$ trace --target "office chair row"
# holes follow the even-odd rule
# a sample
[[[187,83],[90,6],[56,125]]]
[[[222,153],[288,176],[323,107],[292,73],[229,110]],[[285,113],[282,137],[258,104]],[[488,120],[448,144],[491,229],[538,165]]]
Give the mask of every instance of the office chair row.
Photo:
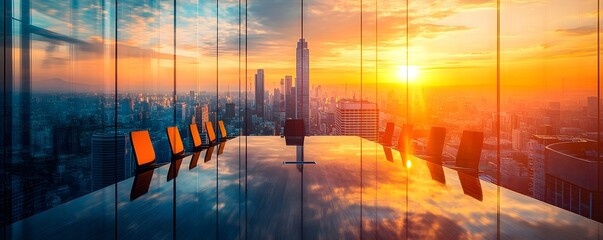
[[[449,167],[459,170],[478,171],[482,148],[483,148],[483,132],[471,131],[464,130],[462,135],[456,158],[454,165]],[[426,149],[422,155],[414,155],[417,157],[438,164],[443,165],[442,159],[442,155],[445,142],[446,128],[442,127],[431,127]],[[408,154],[413,154],[412,139],[412,132],[413,126],[409,124],[404,124],[399,136],[397,148],[401,153]],[[395,126],[393,122],[388,122],[385,131],[381,140],[381,144],[392,147],[392,138]]]
[[[159,166],[156,161],[156,156],[148,130],[130,131],[130,138],[134,153],[136,164],[136,171],[141,171],[158,167]],[[215,145],[222,141],[228,140],[226,128],[225,127],[223,121],[218,121],[219,129],[222,137],[218,140],[212,122],[204,122],[205,125],[209,142],[205,144],[202,143],[198,129],[197,124],[189,124],[189,130],[192,137],[194,151],[198,151]],[[170,145],[173,159],[181,158],[185,156],[185,149],[177,126],[166,127],[166,131]]]

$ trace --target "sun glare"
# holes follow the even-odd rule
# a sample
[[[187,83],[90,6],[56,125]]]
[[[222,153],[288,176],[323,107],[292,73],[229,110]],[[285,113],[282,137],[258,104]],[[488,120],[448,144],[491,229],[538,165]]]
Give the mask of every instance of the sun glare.
[[[415,82],[418,80],[418,76],[421,69],[417,66],[412,66],[401,65],[403,66],[398,66],[398,70],[397,74],[401,82],[406,82],[408,76],[408,81],[411,82]]]

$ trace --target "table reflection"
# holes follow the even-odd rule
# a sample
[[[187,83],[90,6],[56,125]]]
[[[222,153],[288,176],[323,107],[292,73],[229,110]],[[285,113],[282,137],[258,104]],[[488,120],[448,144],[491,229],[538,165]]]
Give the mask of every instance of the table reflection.
[[[379,144],[356,137],[324,137],[314,136],[306,138],[303,145],[287,145],[286,140],[278,137],[249,137],[230,140],[222,145],[222,153],[212,162],[213,147],[156,169],[123,181],[9,226],[11,239],[31,238],[58,239],[106,236],[106,231],[113,232],[121,239],[161,238],[288,239],[353,239],[368,238],[397,239],[411,238],[442,239],[491,239],[499,237],[515,239],[596,239],[600,234],[601,224],[581,216],[505,189],[479,179],[478,175],[460,172],[410,156],[397,153],[395,149],[385,149]],[[316,165],[286,165],[283,161],[306,162],[316,161]],[[179,172],[180,164],[189,164],[189,170]],[[116,230],[102,226],[114,226],[116,217],[119,221]],[[204,163],[197,162],[201,154],[205,154]],[[31,231],[29,226],[36,226],[36,231]],[[177,177],[177,181],[167,182]]]
[[[480,201],[484,200],[483,199],[483,195],[481,186],[480,181],[476,172],[466,172],[458,171],[458,177],[462,187],[462,189],[465,195],[472,197]]]
[[[141,172],[137,173],[134,178],[130,195],[130,201],[133,201],[148,192],[151,180],[153,176],[154,170],[155,169],[151,169]]]

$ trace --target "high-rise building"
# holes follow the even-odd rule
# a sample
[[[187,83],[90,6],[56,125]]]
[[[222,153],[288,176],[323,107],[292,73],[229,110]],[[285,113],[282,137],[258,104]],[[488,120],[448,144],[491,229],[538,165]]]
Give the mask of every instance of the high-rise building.
[[[185,121],[187,117],[187,104],[184,102],[180,102],[182,103],[178,103],[175,105],[176,109],[176,121],[180,122],[181,121]]]
[[[584,176],[596,176],[602,164],[598,159],[598,144],[594,141],[578,141],[574,139],[572,142],[562,142],[548,145],[545,149],[545,201],[548,203],[598,221],[602,221],[603,217],[601,211],[595,211],[600,208],[603,201],[601,201],[601,191],[599,187],[602,179],[592,180],[597,178]]]
[[[529,135],[528,135],[527,131],[526,131],[522,129],[515,129],[513,130],[512,131],[512,149],[516,151],[525,151],[527,148],[528,143],[529,139]]]
[[[189,94],[189,104],[190,106],[194,106],[195,102],[195,91],[190,91]]]
[[[199,126],[197,127],[201,126],[201,131],[204,132],[206,131],[205,127],[204,122],[209,120],[209,108],[207,104],[203,104],[205,105],[197,106],[195,108],[195,119],[194,123],[195,123]]]
[[[336,135],[356,136],[360,136],[367,139],[376,141],[378,138],[378,123],[379,111],[376,104],[366,101],[343,100],[338,103],[335,122],[336,128]]]
[[[304,121],[306,134],[310,134],[309,123],[309,104],[310,106],[309,97],[309,90],[310,86],[309,77],[309,54],[308,43],[304,39],[300,39],[297,44],[296,55],[296,106],[296,112],[295,117],[298,119],[303,119]]]
[[[260,117],[264,117],[264,70],[262,69],[258,69],[256,74],[255,75],[255,100],[256,114]]]
[[[133,170],[130,161],[126,161],[126,145],[127,139],[125,134],[94,134],[91,139],[91,184],[92,192],[122,180],[130,176]]]
[[[224,118],[227,119],[233,119],[235,116],[235,104],[233,103],[226,103],[225,108],[225,113]]]
[[[295,101],[296,97],[295,96],[295,92],[292,81],[292,76],[286,75],[284,81],[285,79],[285,87],[284,91],[285,95],[285,106],[286,118],[295,118]]]

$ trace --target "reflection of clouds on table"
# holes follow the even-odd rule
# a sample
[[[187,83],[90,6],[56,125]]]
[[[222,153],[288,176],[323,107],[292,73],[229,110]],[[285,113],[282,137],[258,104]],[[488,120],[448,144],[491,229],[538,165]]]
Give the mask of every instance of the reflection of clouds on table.
[[[43,236],[48,239],[113,237],[115,232],[107,231],[117,220],[117,234],[119,238],[172,238],[175,231],[177,238],[235,238],[247,236],[253,238],[265,238],[352,239],[378,236],[385,239],[416,238],[440,239],[493,238],[544,238],[585,239],[597,237],[599,223],[539,201],[502,188],[487,182],[481,181],[474,175],[468,175],[415,158],[406,159],[412,164],[405,164],[398,152],[390,149],[391,156],[381,145],[355,137],[312,137],[306,138],[303,146],[287,146],[284,139],[277,137],[241,137],[230,140],[223,147],[210,153],[211,161],[191,164],[192,156],[205,156],[208,150],[184,158],[180,164],[188,167],[173,168],[173,178],[168,179],[170,164],[156,169],[148,180],[148,188],[134,188],[138,178],[130,178],[9,226],[13,238],[38,238]],[[304,161],[314,161],[318,164],[305,166],[301,172],[296,166],[281,164],[286,161],[298,161],[301,155]],[[130,198],[135,189],[147,191],[138,191],[134,202]],[[115,194],[117,190],[117,215],[115,215]],[[30,231],[31,226],[36,226],[36,231]]]

